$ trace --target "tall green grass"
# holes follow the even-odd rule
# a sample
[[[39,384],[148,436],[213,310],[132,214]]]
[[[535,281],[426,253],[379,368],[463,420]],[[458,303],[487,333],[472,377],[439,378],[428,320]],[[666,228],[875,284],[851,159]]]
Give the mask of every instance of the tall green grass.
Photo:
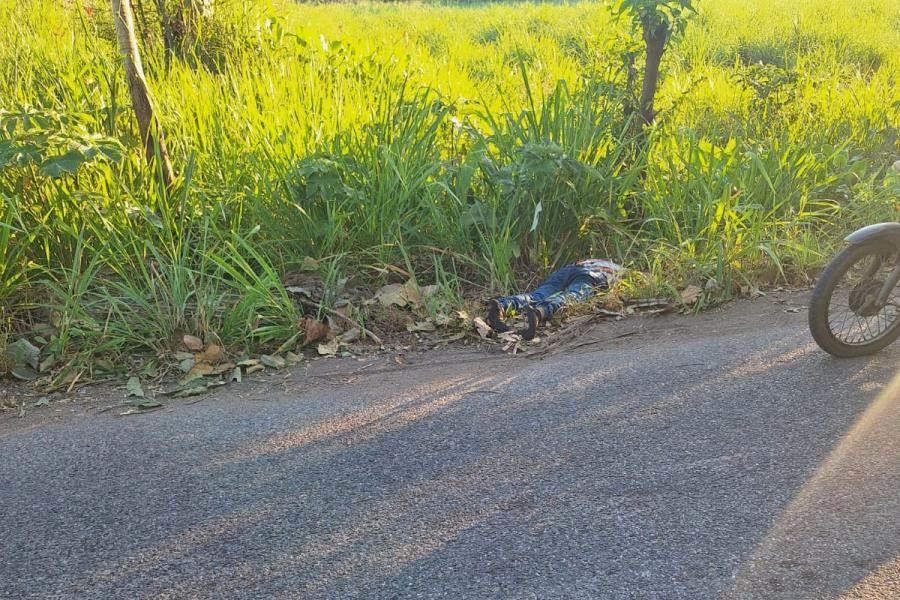
[[[166,60],[150,35],[143,47],[150,82],[181,177],[169,191],[141,155],[106,4],[0,1],[0,298],[6,318],[25,328],[29,321],[50,321],[59,331],[53,351],[61,364],[80,352],[116,355],[143,349],[163,354],[186,332],[249,349],[278,345],[295,334],[298,314],[278,279],[309,255],[327,266],[326,279],[342,272],[365,282],[397,266],[443,284],[452,298],[499,292],[582,255],[606,255],[648,272],[656,288],[714,281],[709,293],[724,297],[765,274],[795,279],[824,260],[846,230],[866,222],[896,218],[899,178],[888,167],[898,156],[900,107],[900,8],[887,0],[700,3],[700,14],[665,56],[659,122],[646,145],[638,145],[622,107],[630,93],[622,56],[638,48],[638,38],[601,3],[450,5],[408,3],[299,6],[284,2],[222,4],[196,49],[199,60]]]

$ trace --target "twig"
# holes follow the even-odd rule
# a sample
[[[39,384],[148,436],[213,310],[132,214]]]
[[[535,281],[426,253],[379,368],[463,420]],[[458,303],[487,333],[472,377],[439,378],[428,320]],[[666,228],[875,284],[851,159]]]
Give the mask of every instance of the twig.
[[[71,383],[66,391],[66,394],[70,394],[73,389],[83,373],[84,373],[84,370],[81,370],[73,379]]]
[[[364,335],[368,337],[379,346],[383,346],[383,341],[375,334],[355,321],[335,310],[310,300],[307,300],[301,297],[299,300],[304,305],[324,311],[330,315],[340,319],[354,327],[359,327]]]
[[[112,404],[97,410],[95,414],[101,414],[109,411],[113,409],[118,408],[125,406],[131,405],[131,402],[125,401],[127,402],[121,402],[117,404]]]
[[[561,350],[571,351],[586,346],[594,344],[612,341],[618,339],[635,335],[642,331],[639,329],[614,336],[600,339],[594,338],[571,346],[567,346]],[[556,352],[550,352],[558,348],[555,346],[549,346],[543,349],[525,354],[524,356],[530,358],[550,353],[553,354]]]

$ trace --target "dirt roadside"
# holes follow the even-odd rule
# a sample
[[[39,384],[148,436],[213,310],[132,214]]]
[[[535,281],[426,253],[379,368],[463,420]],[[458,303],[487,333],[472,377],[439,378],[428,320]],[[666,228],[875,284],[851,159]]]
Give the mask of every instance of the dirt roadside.
[[[68,394],[47,395],[38,390],[10,381],[0,381],[0,400],[19,407],[0,411],[0,433],[32,428],[70,418],[81,418],[107,413],[125,418],[141,418],[163,411],[176,411],[181,406],[225,400],[265,401],[275,390],[282,394],[299,391],[308,392],[319,388],[350,385],[374,378],[390,378],[401,372],[419,369],[459,369],[468,364],[490,362],[496,364],[498,369],[526,368],[529,362],[563,354],[589,353],[601,348],[619,347],[640,348],[663,338],[681,337],[688,340],[756,329],[764,322],[769,326],[787,325],[796,319],[797,313],[806,311],[809,292],[773,291],[752,300],[738,300],[697,315],[671,314],[646,317],[637,315],[619,320],[598,320],[582,317],[583,326],[571,327],[573,319],[533,344],[526,345],[514,356],[501,350],[500,344],[476,342],[474,337],[438,348],[411,348],[404,350],[387,350],[360,357],[314,359],[280,370],[270,370],[250,376],[241,383],[215,388],[196,398],[172,399],[153,393],[148,394],[161,402],[163,406],[149,410],[135,410],[127,399],[124,381],[84,386]]]

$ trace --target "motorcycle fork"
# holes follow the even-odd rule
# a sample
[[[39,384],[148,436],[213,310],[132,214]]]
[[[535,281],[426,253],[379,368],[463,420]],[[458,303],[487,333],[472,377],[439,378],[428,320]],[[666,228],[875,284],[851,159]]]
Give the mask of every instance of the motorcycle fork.
[[[887,304],[893,289],[900,283],[900,250],[898,250],[895,260],[895,267],[887,279],[876,299],[877,305],[884,306]]]

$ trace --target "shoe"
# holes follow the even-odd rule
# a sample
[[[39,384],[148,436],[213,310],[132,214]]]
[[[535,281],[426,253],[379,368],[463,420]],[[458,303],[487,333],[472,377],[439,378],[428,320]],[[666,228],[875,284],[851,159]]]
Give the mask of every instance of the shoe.
[[[499,302],[495,299],[491,299],[486,302],[487,308],[487,322],[493,330],[499,333],[503,333],[509,331],[509,326],[504,323],[501,317],[503,311]]]
[[[527,326],[518,332],[524,340],[529,341],[535,338],[537,327],[544,323],[543,311],[539,308],[529,306],[525,308],[525,313],[527,321]]]

